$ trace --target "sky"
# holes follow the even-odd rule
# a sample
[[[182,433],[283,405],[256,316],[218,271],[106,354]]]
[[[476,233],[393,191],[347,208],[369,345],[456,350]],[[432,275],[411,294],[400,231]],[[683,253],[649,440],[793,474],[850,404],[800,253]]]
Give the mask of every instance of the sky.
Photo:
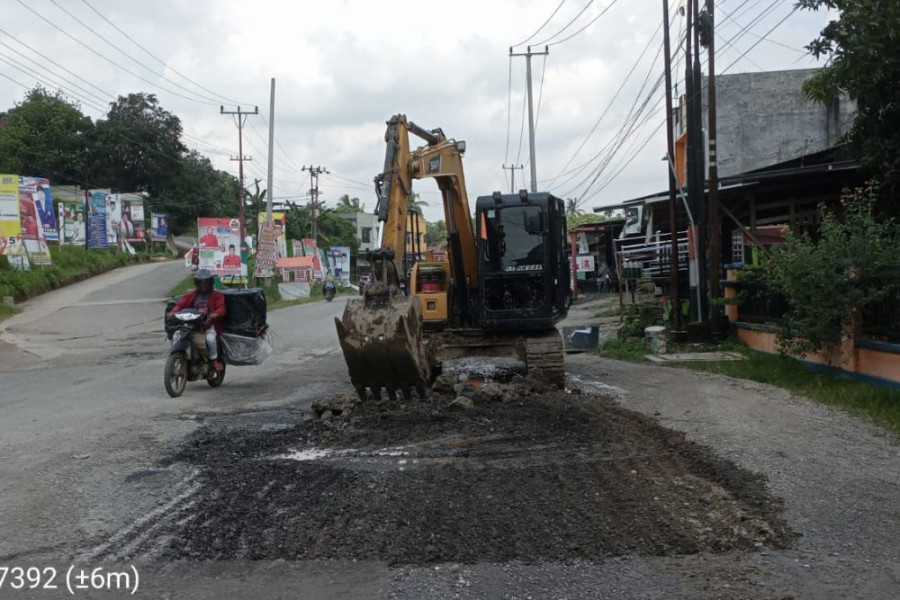
[[[576,198],[584,211],[662,190],[667,186],[663,103],[661,45],[662,4],[661,0],[460,0],[451,3],[404,0],[253,1],[217,0],[3,0],[4,16],[0,29],[0,109],[14,106],[34,84],[65,91],[92,118],[101,118],[115,96],[136,92],[156,93],[163,107],[181,118],[187,145],[210,157],[216,167],[237,175],[237,130],[233,118],[219,114],[221,104],[227,110],[259,108],[260,115],[248,117],[244,133],[247,184],[266,179],[270,78],[276,78],[273,198],[302,201],[311,184],[302,166],[322,166],[330,171],[319,178],[321,199],[332,206],[342,194],[358,197],[370,212],[375,206],[372,179],[383,168],[385,120],[398,112],[427,129],[440,127],[450,137],[467,142],[464,164],[469,198],[511,188],[510,171],[501,167],[515,164],[516,188],[526,187],[530,174],[525,98],[525,57],[510,57],[510,49],[541,51],[549,44],[549,55],[532,57],[537,188],[567,198]],[[716,71],[720,74],[816,67],[820,64],[802,50],[834,15],[794,11],[790,0],[718,0]],[[429,220],[444,218],[435,183],[427,180],[415,183]],[[679,46],[685,19],[676,12],[682,0],[671,0],[673,48]],[[677,62],[675,79],[683,79],[683,62]]]

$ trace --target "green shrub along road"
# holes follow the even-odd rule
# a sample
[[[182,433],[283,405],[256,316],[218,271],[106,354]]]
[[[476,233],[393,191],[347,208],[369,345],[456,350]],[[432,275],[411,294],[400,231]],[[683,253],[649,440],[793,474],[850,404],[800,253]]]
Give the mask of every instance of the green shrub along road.
[[[0,297],[11,296],[17,301],[23,301],[43,293],[102,273],[124,265],[150,260],[154,255],[148,252],[139,252],[133,256],[127,253],[110,250],[88,249],[72,246],[50,246],[52,265],[43,267],[32,265],[31,270],[23,271],[12,269],[6,260],[0,258]]]

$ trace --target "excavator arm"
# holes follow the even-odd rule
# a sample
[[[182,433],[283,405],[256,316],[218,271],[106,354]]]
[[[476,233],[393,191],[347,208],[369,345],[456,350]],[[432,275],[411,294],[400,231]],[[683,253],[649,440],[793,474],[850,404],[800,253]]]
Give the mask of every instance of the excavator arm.
[[[407,231],[410,198],[413,180],[434,178],[442,195],[447,226],[452,280],[451,313],[460,324],[467,324],[472,313],[471,299],[478,284],[475,244],[462,164],[465,143],[446,138],[441,129],[426,130],[407,120],[405,115],[396,115],[387,122],[384,170],[375,178],[378,201],[376,212],[382,227],[380,247],[367,256],[373,267],[374,283],[366,288],[362,299],[348,301],[343,317],[336,320],[337,331],[353,384],[363,399],[368,388],[377,397],[384,388],[393,399],[398,389],[406,395],[414,388],[422,397],[430,380],[431,362],[422,335],[422,314],[418,298],[407,299],[400,291],[400,285],[405,279],[403,263]],[[425,145],[411,150],[410,133],[425,141]]]
[[[477,278],[475,242],[465,184],[462,156],[465,151],[465,143],[446,138],[442,130],[426,130],[407,120],[405,115],[396,115],[389,120],[385,136],[386,150],[384,170],[376,179],[376,189],[379,201],[377,211],[378,217],[384,224],[379,259],[392,261],[393,265],[387,269],[389,277],[396,273],[396,284],[403,279],[403,258],[406,241],[410,197],[413,180],[434,178],[441,193],[447,228],[452,280],[454,289],[452,313],[465,321],[471,312],[470,300]],[[422,139],[426,144],[412,151],[410,143],[410,133]]]

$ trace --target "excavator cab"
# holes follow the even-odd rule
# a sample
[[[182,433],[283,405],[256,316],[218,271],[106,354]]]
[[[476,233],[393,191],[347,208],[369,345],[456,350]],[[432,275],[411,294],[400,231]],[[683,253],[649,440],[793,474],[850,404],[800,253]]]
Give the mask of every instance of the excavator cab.
[[[570,290],[570,270],[566,239],[566,225],[563,201],[547,193],[529,193],[522,189],[518,194],[503,194],[495,191],[493,195],[478,197],[476,204],[476,229],[479,283],[476,312],[481,329],[488,330],[549,330],[566,315]]]

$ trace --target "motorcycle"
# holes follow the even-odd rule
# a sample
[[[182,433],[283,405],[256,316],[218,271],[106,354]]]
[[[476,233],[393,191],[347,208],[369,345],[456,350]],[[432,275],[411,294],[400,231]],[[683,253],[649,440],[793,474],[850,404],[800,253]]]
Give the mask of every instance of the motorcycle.
[[[327,302],[331,302],[335,296],[335,286],[326,286],[324,289],[324,296]]]
[[[225,375],[225,365],[223,360],[221,371],[216,371],[209,357],[206,345],[204,325],[207,315],[194,309],[188,308],[179,311],[173,315],[173,320],[177,322],[177,327],[172,334],[172,343],[165,366],[164,377],[165,388],[170,397],[178,397],[183,393],[187,382],[205,379],[210,386],[215,388],[222,385]],[[219,342],[220,355],[224,353],[223,345]]]

